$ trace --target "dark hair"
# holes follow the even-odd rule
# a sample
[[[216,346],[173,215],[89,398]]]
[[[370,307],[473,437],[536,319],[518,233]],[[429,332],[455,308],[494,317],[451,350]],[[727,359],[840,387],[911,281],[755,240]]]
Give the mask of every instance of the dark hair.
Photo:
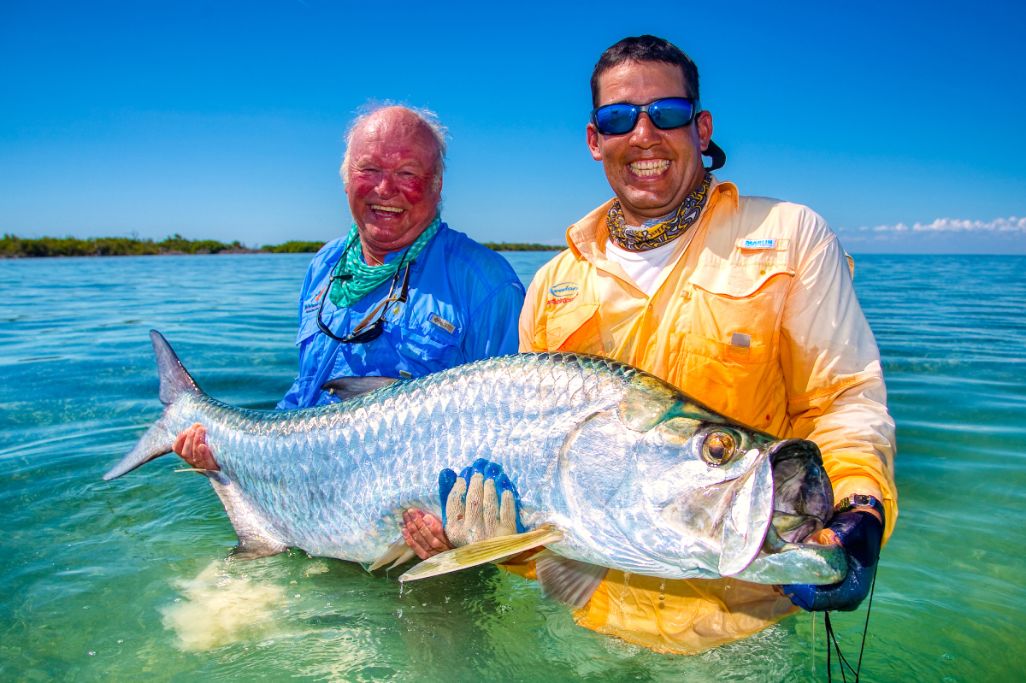
[[[683,51],[665,39],[646,34],[641,36],[624,38],[606,50],[595,65],[591,79],[591,88],[593,107],[598,107],[599,77],[606,71],[625,62],[662,62],[679,66],[681,70],[688,96],[699,100],[699,78],[697,66]]]

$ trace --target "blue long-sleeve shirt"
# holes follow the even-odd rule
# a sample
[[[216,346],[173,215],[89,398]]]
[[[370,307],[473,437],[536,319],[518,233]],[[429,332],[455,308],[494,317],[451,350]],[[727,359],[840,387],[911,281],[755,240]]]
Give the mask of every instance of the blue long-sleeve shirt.
[[[518,318],[524,299],[524,287],[505,258],[443,224],[410,267],[408,301],[387,306],[384,331],[378,339],[365,343],[342,343],[323,333],[318,326],[318,313],[332,270],[345,250],[345,237],[329,242],[316,254],[307,271],[300,298],[297,343],[299,350],[299,375],[277,407],[281,409],[302,408],[338,400],[320,388],[327,380],[349,376],[419,377],[464,363],[518,351]],[[321,319],[337,337],[345,337],[388,295],[394,281],[390,278],[348,308],[339,308],[325,300]],[[402,252],[387,255],[386,262],[401,258]]]

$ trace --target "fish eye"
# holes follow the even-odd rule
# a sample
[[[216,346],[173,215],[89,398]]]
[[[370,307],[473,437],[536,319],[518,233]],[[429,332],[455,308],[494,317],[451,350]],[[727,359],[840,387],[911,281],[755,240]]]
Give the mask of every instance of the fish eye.
[[[702,458],[708,463],[715,466],[721,465],[729,461],[733,456],[737,448],[736,438],[728,432],[716,430],[707,434],[703,442],[701,452]]]

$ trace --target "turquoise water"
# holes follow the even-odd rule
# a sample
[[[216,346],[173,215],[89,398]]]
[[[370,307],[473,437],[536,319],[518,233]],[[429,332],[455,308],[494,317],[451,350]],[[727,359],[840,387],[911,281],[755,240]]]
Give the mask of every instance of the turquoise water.
[[[0,513],[3,527],[0,568],[0,680],[29,680],[309,678],[331,680],[817,680],[826,677],[822,621],[802,614],[748,640],[693,658],[663,656],[581,630],[562,607],[541,597],[535,585],[489,567],[400,588],[393,578],[368,575],[358,566],[291,553],[247,563],[225,563],[235,535],[209,485],[169,456],[109,484],[100,478],[161,412],[148,329],[161,329],[208,393],[244,407],[271,407],[293,380],[295,297],[309,257],[301,255],[232,256],[0,261]],[[1022,527],[1026,526],[1026,319],[1026,257],[864,256],[855,283],[881,347],[899,437],[898,478],[902,499],[898,530],[882,557],[863,665],[865,681],[1020,679],[1026,608]],[[846,654],[856,658],[866,610],[833,619]],[[550,254],[520,253],[508,255],[525,281]]]

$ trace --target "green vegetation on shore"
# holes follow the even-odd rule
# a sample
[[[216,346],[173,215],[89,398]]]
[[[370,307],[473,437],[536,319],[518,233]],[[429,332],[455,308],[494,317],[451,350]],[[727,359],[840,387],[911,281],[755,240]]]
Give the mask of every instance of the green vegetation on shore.
[[[188,240],[177,233],[158,242],[148,239],[117,237],[86,238],[62,237],[21,238],[10,234],[4,234],[0,241],[0,257],[12,258],[25,257],[151,255],[166,254],[206,254],[228,252],[244,253],[252,251],[239,242],[225,243],[213,240]]]
[[[566,245],[551,245],[535,243],[520,243],[498,242],[484,242],[483,245],[495,251],[561,251]]]
[[[316,253],[324,244],[324,242],[318,241],[304,241],[292,240],[276,245],[263,245],[260,250],[264,252],[277,253]]]
[[[125,237],[104,237],[94,238],[56,237],[22,238],[6,233],[0,240],[0,258],[84,256],[124,256],[178,254],[257,253],[314,253],[325,243],[318,241],[306,241],[292,240],[276,245],[265,245],[257,249],[247,247],[238,241],[227,243],[214,240],[189,240],[177,233],[160,241]],[[525,243],[488,242],[484,245],[496,251],[554,251],[563,248],[559,246]]]

